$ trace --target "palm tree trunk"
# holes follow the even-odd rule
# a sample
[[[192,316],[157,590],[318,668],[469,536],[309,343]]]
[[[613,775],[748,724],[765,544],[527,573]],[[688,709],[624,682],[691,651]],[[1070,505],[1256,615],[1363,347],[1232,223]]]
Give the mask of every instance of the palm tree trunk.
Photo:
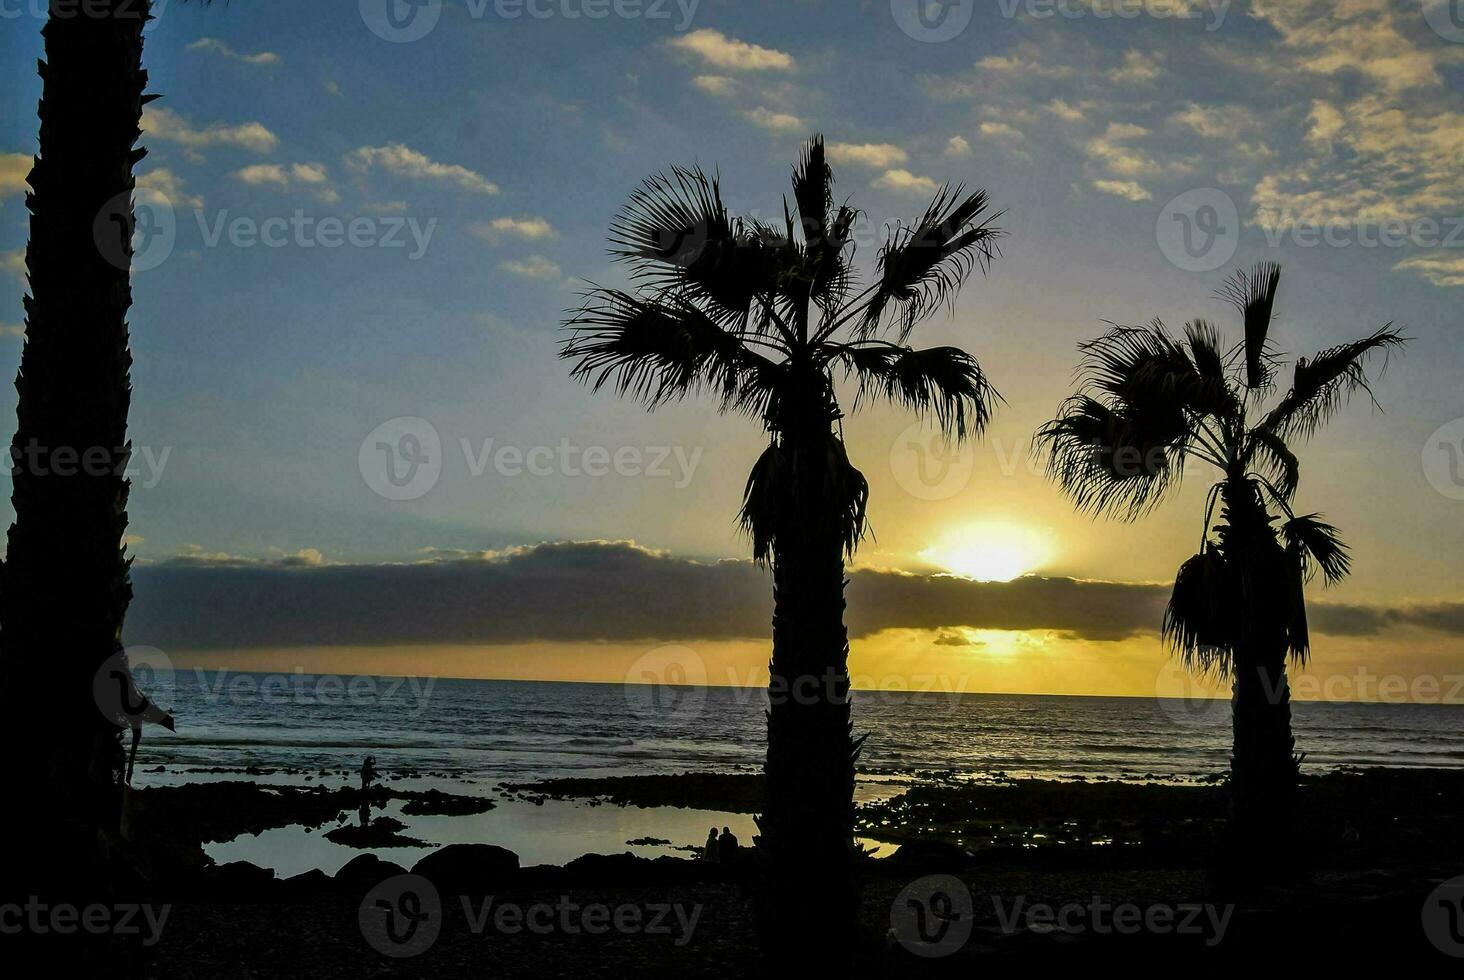
[[[103,716],[93,696],[93,680],[99,668],[119,650],[122,622],[131,594],[123,540],[126,524],[130,356],[126,315],[131,303],[129,272],[133,175],[146,75],[141,69],[142,33],[151,6],[147,0],[97,0],[85,5],[55,0],[43,32],[47,60],[41,65],[40,150],[29,178],[31,230],[27,254],[26,340],[18,379],[18,425],[12,446],[14,519],[0,581],[0,660],[11,731],[26,744],[10,756],[7,780],[31,794],[5,810],[26,823],[16,841],[35,841],[40,847],[7,846],[7,862],[23,851],[44,862],[47,885],[70,879],[81,888],[94,879],[95,860],[119,827],[123,754],[119,728]]]
[[[1275,848],[1275,840],[1289,838],[1298,777],[1287,674],[1287,585],[1281,574],[1285,559],[1255,488],[1244,481],[1237,486],[1226,485],[1226,500],[1229,526],[1225,543],[1228,558],[1235,561],[1241,576],[1241,641],[1235,655],[1233,690],[1233,752],[1231,766],[1231,859],[1248,880],[1266,879],[1284,873],[1282,849]]]
[[[759,820],[758,858],[763,874],[759,907],[762,944],[767,961],[794,969],[836,968],[849,963],[855,949],[859,900],[853,837],[854,815],[853,795],[858,743],[853,739],[850,712],[843,545],[837,534],[821,530],[829,522],[813,518],[827,502],[803,499],[779,539],[773,559],[774,598],[773,647],[770,668],[765,809]],[[805,458],[816,458],[831,436],[825,432]],[[785,446],[796,445],[798,435],[785,433]]]

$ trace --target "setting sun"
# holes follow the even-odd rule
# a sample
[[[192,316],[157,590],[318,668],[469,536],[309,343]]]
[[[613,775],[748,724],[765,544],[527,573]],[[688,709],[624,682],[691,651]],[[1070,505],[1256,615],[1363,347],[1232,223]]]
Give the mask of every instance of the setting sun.
[[[1048,535],[1044,532],[1027,526],[1000,521],[969,524],[945,533],[936,544],[920,553],[921,558],[956,575],[980,581],[1009,581],[1038,569],[1049,559],[1051,551]]]

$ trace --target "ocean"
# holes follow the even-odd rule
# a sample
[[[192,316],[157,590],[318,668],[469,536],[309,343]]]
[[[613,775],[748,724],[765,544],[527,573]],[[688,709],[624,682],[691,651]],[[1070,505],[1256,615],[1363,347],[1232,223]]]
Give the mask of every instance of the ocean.
[[[139,772],[162,765],[176,775],[199,769],[259,769],[294,773],[357,768],[365,754],[374,755],[382,771],[428,771],[482,785],[568,775],[595,776],[693,771],[745,772],[759,768],[765,742],[763,690],[722,687],[702,688],[574,683],[254,674],[180,669],[148,680],[156,701],[175,710],[177,735],[151,728],[138,756]],[[1228,767],[1229,703],[1219,700],[878,692],[856,692],[853,705],[856,731],[869,733],[859,767],[862,781],[889,781],[932,769],[970,776],[1192,780],[1215,777]],[[1309,772],[1351,766],[1464,767],[1464,705],[1299,702],[1294,705],[1296,738]]]

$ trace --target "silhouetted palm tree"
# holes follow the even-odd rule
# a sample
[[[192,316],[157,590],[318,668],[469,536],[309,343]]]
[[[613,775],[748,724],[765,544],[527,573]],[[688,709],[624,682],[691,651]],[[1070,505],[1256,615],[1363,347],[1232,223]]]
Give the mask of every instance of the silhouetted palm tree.
[[[83,5],[57,1],[45,26],[39,152],[29,177],[31,228],[26,256],[30,294],[25,298],[26,334],[18,379],[18,425],[12,446],[14,519],[0,581],[0,641],[8,727],[27,744],[9,756],[7,777],[26,801],[5,811],[24,823],[24,837],[10,836],[9,862],[41,857],[46,885],[55,885],[70,861],[84,883],[99,843],[118,833],[125,762],[120,733],[142,718],[109,718],[98,708],[93,681],[110,660],[132,690],[121,644],[122,623],[131,594],[125,549],[130,363],[126,317],[129,308],[133,175],[146,75],[141,66],[143,29],[151,14],[148,0],[101,0]]]
[[[1300,468],[1290,443],[1308,438],[1358,389],[1371,394],[1364,366],[1370,355],[1401,346],[1406,340],[1389,324],[1366,337],[1296,361],[1291,388],[1266,411],[1278,360],[1268,341],[1280,268],[1267,262],[1231,278],[1221,293],[1243,316],[1244,340],[1228,351],[1214,325],[1198,319],[1186,326],[1184,340],[1173,339],[1158,320],[1145,327],[1120,326],[1083,346],[1083,385],[1040,432],[1039,443],[1048,453],[1048,473],[1082,509],[1132,520],[1149,510],[1180,482],[1187,458],[1209,463],[1222,473],[1207,498],[1201,551],[1180,567],[1163,623],[1163,637],[1188,668],[1231,679],[1233,692],[1232,831],[1238,857],[1264,864],[1275,859],[1275,841],[1286,836],[1300,760],[1292,739],[1287,660],[1303,664],[1310,653],[1303,585],[1318,568],[1329,585],[1347,575],[1351,559],[1336,530],[1315,514],[1296,515],[1292,508]]]
[[[998,398],[972,355],[953,347],[916,349],[906,344],[915,325],[949,301],[973,269],[990,262],[998,236],[985,192],[942,188],[915,225],[893,227],[879,255],[876,277],[864,286],[853,261],[856,210],[833,204],[833,180],[820,136],[806,145],[780,225],[729,216],[717,180],[695,167],[649,178],[637,189],[611,228],[612,254],[630,264],[640,292],[595,287],[566,323],[574,332],[560,353],[576,362],[572,375],[597,389],[607,384],[654,407],[699,391],[716,397],[722,410],[762,419],[770,441],[747,481],[740,518],[758,562],[772,567],[774,606],[766,767],[767,795],[757,848],[765,879],[761,907],[764,947],[822,960],[849,955],[856,914],[852,793],[861,740],[851,736],[843,564],[866,532],[867,483],[846,455],[834,377],[840,373],[857,384],[855,402],[882,397],[931,417],[950,438],[961,439],[981,433]]]

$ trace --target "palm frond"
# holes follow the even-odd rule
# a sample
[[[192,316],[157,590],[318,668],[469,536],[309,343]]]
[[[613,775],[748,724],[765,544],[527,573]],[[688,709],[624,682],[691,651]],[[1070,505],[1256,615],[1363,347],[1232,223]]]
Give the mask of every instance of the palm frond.
[[[1393,350],[1405,346],[1408,340],[1390,323],[1363,339],[1324,350],[1309,361],[1305,357],[1297,360],[1291,389],[1263,420],[1260,427],[1287,436],[1309,437],[1359,390],[1373,398],[1365,363],[1373,353],[1382,352],[1386,358]]]
[[[892,304],[897,308],[898,339],[903,343],[915,325],[944,303],[953,302],[956,292],[975,268],[986,269],[997,252],[997,242],[1003,233],[993,223],[1001,213],[987,215],[988,197],[984,190],[965,194],[964,185],[941,188],[920,220],[912,227],[901,226],[893,229],[878,258],[880,280],[857,329],[860,339],[874,335]]]
[[[1254,389],[1269,386],[1274,373],[1274,367],[1267,349],[1269,329],[1274,315],[1274,301],[1280,277],[1280,265],[1274,262],[1261,262],[1251,270],[1242,270],[1233,275],[1219,291],[1219,295],[1231,303],[1242,315],[1244,329],[1245,377],[1247,386]]]
[[[763,231],[729,215],[721,197],[719,181],[696,167],[679,168],[645,179],[613,221],[610,232],[611,254],[632,264],[635,277],[660,290],[670,289],[711,304],[713,317],[722,322],[745,322],[756,296],[773,289],[786,260],[786,249],[769,241]]]
[[[1065,400],[1056,417],[1038,431],[1035,443],[1038,452],[1047,456],[1046,473],[1081,511],[1132,521],[1157,505],[1182,476],[1188,429],[1158,432],[1141,421],[1125,415],[1082,392]]]
[[[1233,658],[1238,638],[1235,634],[1235,615],[1237,591],[1233,575],[1220,551],[1208,544],[1203,551],[1184,562],[1179,570],[1164,615],[1161,637],[1186,668],[1201,674],[1229,676],[1233,668]]]
[[[1278,433],[1262,428],[1257,428],[1248,434],[1245,464],[1256,466],[1259,472],[1285,503],[1293,498],[1299,483],[1299,461]]]
[[[592,289],[581,308],[572,312],[565,325],[573,332],[558,356],[576,361],[570,375],[597,390],[612,382],[618,394],[630,394],[652,408],[700,390],[709,390],[720,399],[721,409],[759,416],[765,409],[775,383],[776,368],[772,361],[748,349],[739,337],[702,313],[695,304],[669,295],[658,299],[644,299],[616,289]]]
[[[1320,520],[1320,514],[1310,514],[1293,517],[1281,525],[1279,530],[1288,553],[1296,559],[1304,580],[1309,580],[1319,568],[1327,585],[1336,584],[1349,574],[1351,566],[1350,549],[1341,539],[1337,528]]]
[[[933,417],[943,433],[958,440],[980,434],[985,428],[1000,397],[989,383],[976,359],[966,352],[954,347],[920,349],[875,341],[845,345],[830,345],[829,356],[845,368],[846,374],[857,381],[856,408],[867,398],[882,397],[906,407],[923,417]]]

